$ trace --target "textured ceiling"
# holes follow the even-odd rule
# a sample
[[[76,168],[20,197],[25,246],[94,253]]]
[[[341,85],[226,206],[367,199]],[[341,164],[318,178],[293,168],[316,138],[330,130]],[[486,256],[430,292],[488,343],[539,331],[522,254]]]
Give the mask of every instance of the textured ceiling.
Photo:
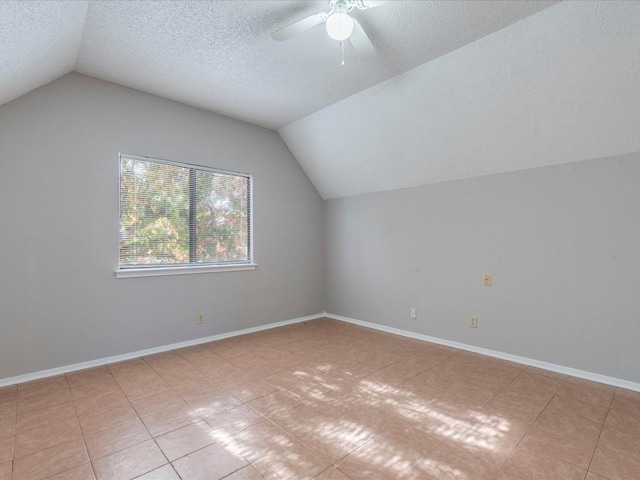
[[[355,14],[380,54],[370,62],[359,61],[349,44],[345,49],[346,66],[340,66],[340,49],[319,26],[283,43],[271,40],[270,32],[326,7],[326,0],[188,1],[0,1],[0,105],[72,70],[278,130],[323,197],[332,198],[640,150],[638,130],[640,106],[638,90],[640,2],[470,1],[418,1],[390,0],[386,5]]]
[[[54,2],[48,1],[37,2],[21,1],[0,1],[0,105],[16,98],[69,72],[74,68],[76,61],[87,10],[87,2],[65,1]]]
[[[3,88],[3,102],[72,70],[196,106],[270,128],[279,128],[344,98],[462,46],[554,3],[547,1],[495,1],[491,2],[413,1],[390,0],[386,5],[355,13],[379,52],[378,57],[368,62],[359,61],[349,43],[345,48],[346,65],[341,68],[339,43],[329,39],[321,25],[283,43],[271,39],[270,32],[307,15],[327,9],[327,0],[299,1],[286,0],[228,1],[143,1],[9,2],[0,0],[0,34],[13,48],[0,52],[0,73],[0,85],[10,81],[12,71],[18,72],[13,88]]]
[[[343,100],[279,130],[282,137],[325,199],[401,188],[640,151],[640,1],[607,2],[562,2],[484,38]]]

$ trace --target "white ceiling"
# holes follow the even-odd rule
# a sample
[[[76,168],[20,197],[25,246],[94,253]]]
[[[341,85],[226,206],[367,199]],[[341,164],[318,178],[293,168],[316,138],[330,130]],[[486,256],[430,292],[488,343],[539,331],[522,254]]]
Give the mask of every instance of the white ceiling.
[[[638,150],[638,32],[640,28],[640,2],[466,1],[389,1],[386,5],[356,14],[380,54],[370,62],[361,62],[347,45],[345,67],[340,67],[340,49],[319,26],[286,42],[273,42],[269,32],[326,7],[326,0],[296,1],[289,0],[152,2],[148,1],[0,1],[0,105],[73,70],[278,130],[325,199],[607,155]]]
[[[328,0],[219,1],[0,1],[0,36],[9,49],[0,52],[0,61],[9,68],[0,70],[0,82],[14,78],[15,83],[3,89],[1,102],[23,94],[35,85],[50,82],[54,70],[58,75],[73,70],[270,128],[277,129],[346,97],[471,42],[552,4],[548,1],[498,1],[492,2],[406,1],[390,0],[387,5],[355,13],[379,51],[379,57],[369,62],[360,62],[348,43],[346,50],[346,66],[341,68],[339,43],[329,39],[322,24],[285,43],[271,40],[270,32],[310,14],[327,9]]]
[[[640,151],[640,1],[572,2],[565,1],[473,43],[327,107],[281,129],[280,134],[325,199],[401,188]]]
[[[71,1],[52,2],[4,1],[0,2],[0,105],[12,100],[73,70],[76,62],[87,11],[87,3]]]

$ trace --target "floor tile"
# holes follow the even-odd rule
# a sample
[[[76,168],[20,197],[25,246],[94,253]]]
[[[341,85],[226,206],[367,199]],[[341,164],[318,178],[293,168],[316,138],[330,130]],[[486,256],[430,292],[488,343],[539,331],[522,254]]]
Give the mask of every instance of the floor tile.
[[[63,386],[60,382],[56,382],[41,388],[27,390],[27,393],[18,393],[17,410],[19,414],[28,412],[54,405],[64,403],[72,400],[71,393],[66,385],[66,381]]]
[[[17,393],[18,389],[17,385],[11,385],[13,386],[0,387],[0,401],[3,401],[11,399],[16,399],[17,397]]]
[[[155,376],[148,377],[133,378],[128,382],[118,381],[122,390],[129,399],[130,401],[164,391],[169,390],[169,386],[161,377],[154,374]]]
[[[205,420],[212,428],[212,434],[216,440],[221,440],[258,423],[262,422],[266,419],[254,410],[244,405],[240,405],[231,409],[220,412],[212,416],[205,418]]]
[[[621,435],[629,437],[634,440],[640,437],[640,416],[636,416],[622,411],[611,409],[608,414],[605,422],[604,431],[614,431]]]
[[[324,471],[314,478],[313,480],[352,480],[348,476],[339,470],[334,467],[330,467],[330,468]]]
[[[17,413],[17,386],[8,387],[0,388],[0,418],[4,418],[10,416],[15,416]]]
[[[616,388],[611,386],[577,378],[569,377],[557,393],[562,394],[567,394],[601,407],[608,408],[611,404]]]
[[[309,480],[322,471],[329,467],[329,462],[316,454],[298,442],[294,440],[277,427],[267,422],[264,422],[244,430],[222,443],[227,450],[248,460],[265,478],[277,480],[289,479],[294,480]]]
[[[118,407],[124,408],[130,404],[128,399],[121,390],[112,390],[114,391],[104,392],[90,397],[76,398],[73,403],[75,406],[78,416],[82,417],[93,412],[105,410]]]
[[[500,394],[507,399],[512,399],[514,402],[526,404],[529,408],[534,407],[540,411],[546,406],[563,384],[563,380],[553,377],[544,376],[532,373],[527,369],[519,375],[508,385],[504,388]]]
[[[496,478],[495,480],[523,480],[522,478],[518,477],[517,476],[510,473],[502,472],[500,472],[500,473]],[[409,478],[408,478],[407,480],[413,480]]]
[[[56,421],[61,421],[67,419],[76,419],[76,410],[72,401],[65,403],[37,410],[16,416],[16,433],[22,434],[34,429],[40,428]]]
[[[93,434],[85,435],[85,440],[90,458],[94,460],[131,446],[138,444],[150,439],[151,437],[147,430],[141,421],[136,419],[105,429]]]
[[[226,392],[220,392],[190,400],[188,403],[198,415],[204,418],[229,409],[239,405],[243,403],[231,394]]]
[[[436,478],[446,480],[451,479],[490,480],[494,479],[501,467],[493,463],[485,456],[471,453],[459,446],[450,444],[443,444],[436,452],[422,459],[418,464],[418,469]]]
[[[10,462],[0,463],[0,480],[11,480],[12,472],[12,462],[8,461]]]
[[[56,376],[19,384],[17,390],[17,395],[19,403],[22,398],[33,396],[45,396],[62,392],[69,392],[68,384],[65,375],[58,375]]]
[[[228,476],[223,478],[225,480],[264,480],[264,478],[253,466],[249,465],[244,467]]]
[[[640,392],[635,392],[623,389],[617,389],[614,396],[611,406],[611,409],[634,415],[640,418]]]
[[[108,366],[110,371],[127,397],[132,400],[164,391],[171,388],[142,358],[130,361]]]
[[[68,384],[64,375],[52,377],[19,384],[17,392],[19,400],[22,397],[36,395],[45,395],[60,391],[68,391]]]
[[[266,417],[270,417],[277,412],[283,410],[290,409],[302,403],[302,399],[298,397],[278,390],[278,391],[256,399],[246,404],[248,405],[259,413]]]
[[[91,464],[84,464],[80,466],[59,474],[53,476],[48,478],[47,480],[95,480],[93,469]]]
[[[406,366],[403,367],[400,362],[397,362],[374,372],[364,377],[365,380],[375,382],[379,382],[391,385],[398,385],[410,378],[423,372],[427,368],[416,371]]]
[[[435,430],[434,432],[433,426],[438,424],[432,421],[431,415],[404,408],[395,408],[392,414],[386,414],[392,421],[382,427],[382,431],[386,436],[394,438],[399,442],[404,443],[423,454],[428,454],[432,452],[439,446],[441,442],[451,437],[452,433]]]
[[[595,474],[591,472],[589,472],[585,478],[585,480],[610,480],[603,477]]]
[[[173,462],[174,467],[178,473],[183,479],[196,480],[218,480],[234,472],[247,465],[247,463],[241,456],[234,453],[219,444],[214,444],[197,451],[185,457],[183,457]]]
[[[269,394],[275,392],[275,387],[261,380],[256,380],[250,382],[238,385],[228,389],[228,391],[242,402],[245,403],[258,398]]]
[[[131,403],[135,409],[139,416],[145,416],[161,410],[184,404],[185,402],[175,391],[171,390],[161,392],[134,400]]]
[[[14,447],[14,436],[8,436],[0,438],[0,464],[8,462],[13,459]]]
[[[127,448],[96,460],[93,463],[95,473],[97,480],[110,480],[131,479],[154,470],[168,462],[153,440],[147,441]]]
[[[168,464],[145,474],[136,478],[136,480],[181,480],[172,465]]]
[[[379,436],[370,440],[336,464],[337,468],[354,480],[374,478],[383,478],[387,480],[401,479],[407,476],[423,455],[413,449],[390,441],[383,436]]]
[[[19,458],[14,461],[13,480],[39,480],[50,477],[56,474],[64,472],[89,462],[89,458],[87,454],[83,440],[80,439],[44,450],[25,457]]]
[[[0,438],[11,436],[15,435],[16,425],[16,416],[9,416],[11,417],[0,418]]]
[[[636,433],[636,431],[631,432],[627,432],[605,427],[600,436],[598,446],[606,445],[612,448],[626,452],[631,457],[640,457],[640,442],[638,441],[640,438]]]
[[[120,424],[128,422],[137,418],[137,414],[131,405],[127,403],[122,405],[101,410],[92,411],[83,416],[79,416],[80,424],[84,435],[90,435]]]
[[[121,389],[114,378],[106,367],[101,367],[95,369],[87,370],[67,375],[67,381],[72,395],[74,399],[93,397],[108,392]]]
[[[71,441],[82,437],[79,423],[77,417],[71,417],[65,419],[52,421],[42,425],[39,427],[17,435],[16,434],[14,446],[14,458],[19,458],[60,444],[67,443]]]
[[[210,379],[204,381],[178,386],[173,389],[181,398],[187,402],[223,391],[220,385]]]
[[[497,465],[501,465],[512,453],[526,434],[526,429],[525,425],[515,426],[509,421],[508,417],[494,416],[486,416],[478,412],[467,422],[457,429],[451,437],[445,441],[450,445],[458,446],[471,454],[480,455]],[[535,422],[535,417],[530,421],[529,426]]]
[[[552,456],[540,453],[534,449],[530,448],[525,444],[521,444],[510,458],[504,464],[503,471],[510,474],[515,475],[523,480],[582,480],[586,474],[586,471],[566,462]]]
[[[156,437],[156,441],[167,458],[172,462],[177,459],[209,445],[215,442],[214,432],[208,424],[203,421],[199,421]]]
[[[107,367],[113,376],[120,382],[120,380],[130,380],[134,378],[148,374],[154,374],[150,366],[141,358],[137,358],[108,365]]]
[[[145,361],[161,376],[166,383],[172,387],[204,381],[205,377],[200,371],[181,357],[173,352],[166,352],[161,354],[145,357]]]
[[[592,472],[605,477],[610,480],[628,480],[640,478],[640,447],[637,441],[630,441],[625,437],[615,437],[615,434],[609,433],[609,439],[603,433],[603,437],[599,443],[588,470]]]
[[[574,395],[568,395],[560,389],[553,399],[549,403],[546,410],[554,410],[562,416],[569,415],[573,416],[578,415],[602,424],[604,422],[610,408],[601,405],[599,402],[589,402],[578,396]]]
[[[567,379],[567,375],[535,367],[529,365],[525,370],[526,373],[529,373],[556,379],[563,381]]]
[[[156,412],[147,416],[141,417],[152,436],[158,436],[202,419],[195,412],[188,404],[180,405]]]
[[[352,452],[376,435],[375,432],[369,430],[358,423],[346,418],[320,412],[309,406],[303,404],[287,412],[283,418],[272,417],[272,421],[279,426],[293,437],[330,462],[335,463]]]
[[[10,416],[15,416],[17,413],[17,397],[13,398],[0,399],[0,418],[4,418]]]
[[[593,455],[602,427],[600,423],[583,418],[577,420],[565,412],[564,415],[554,413],[546,418],[544,411],[540,418],[523,439],[521,444],[526,446],[542,454],[550,455],[586,470]]]

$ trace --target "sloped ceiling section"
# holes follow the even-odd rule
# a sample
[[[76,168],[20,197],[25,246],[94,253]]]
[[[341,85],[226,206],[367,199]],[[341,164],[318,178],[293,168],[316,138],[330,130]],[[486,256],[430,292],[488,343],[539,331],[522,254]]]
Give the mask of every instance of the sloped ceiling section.
[[[71,71],[75,65],[87,10],[87,1],[1,1],[0,6],[0,105],[14,99]]]
[[[139,2],[93,1],[89,3],[86,25],[76,67],[77,71],[270,128],[279,128],[346,97],[464,45],[551,5],[549,1],[513,1],[471,2],[390,0],[387,4],[367,11],[354,13],[368,31],[380,55],[369,63],[356,58],[350,44],[346,45],[344,69],[340,64],[340,49],[338,43],[329,39],[321,24],[285,42],[273,41],[271,32],[307,15],[327,10],[328,0],[299,1],[281,0],[235,1]]]
[[[270,128],[279,128],[340,100],[476,40],[554,4],[556,0],[494,0],[490,2],[455,2],[451,1],[391,0],[379,7],[354,13],[367,31],[378,51],[378,56],[370,62],[360,61],[348,42],[345,48],[345,67],[340,67],[340,44],[329,39],[321,24],[285,42],[273,41],[271,32],[305,16],[328,9],[328,0],[97,1],[0,1],[0,83],[2,104],[72,70]]]
[[[279,130],[280,134],[325,199],[414,186],[541,166],[640,151],[640,2],[562,2],[464,47],[339,102]]]

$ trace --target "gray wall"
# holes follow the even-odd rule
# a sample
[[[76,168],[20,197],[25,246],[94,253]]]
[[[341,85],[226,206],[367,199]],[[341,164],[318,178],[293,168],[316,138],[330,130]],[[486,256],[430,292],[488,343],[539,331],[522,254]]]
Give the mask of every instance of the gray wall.
[[[326,275],[326,311],[336,314],[628,380],[640,383],[640,153],[629,155],[348,198],[325,201]],[[481,287],[483,273],[493,274],[493,287]],[[466,327],[469,315],[478,315],[478,329]],[[418,320],[409,319],[409,308],[418,307]]]
[[[276,132],[251,125],[78,74],[69,74],[0,108],[0,379],[12,376],[323,312],[322,200]],[[118,256],[118,152],[124,152],[251,173],[254,177],[254,211],[255,259],[259,266],[255,271],[145,278],[114,279]],[[205,313],[205,326],[196,326],[196,314]]]

